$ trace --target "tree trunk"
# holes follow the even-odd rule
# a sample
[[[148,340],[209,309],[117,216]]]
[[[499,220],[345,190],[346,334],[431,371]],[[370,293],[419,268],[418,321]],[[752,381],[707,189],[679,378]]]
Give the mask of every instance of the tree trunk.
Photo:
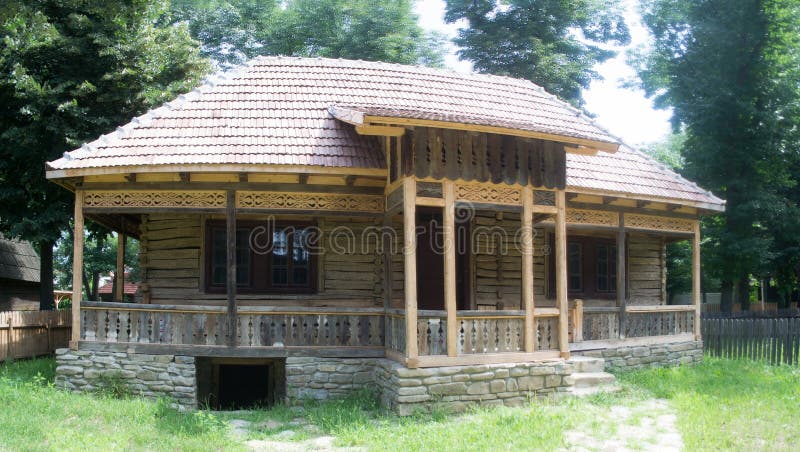
[[[741,311],[749,310],[750,306],[750,281],[748,275],[742,275],[738,282],[738,300],[737,300],[741,307]]]
[[[82,279],[87,300],[90,301],[94,301],[92,297],[92,292],[88,277],[87,276],[85,269],[83,269],[82,272],[83,276]]]
[[[51,310],[55,309],[55,305],[53,289],[53,249],[56,244],[52,241],[44,241],[39,244],[40,248],[40,294],[39,292],[40,302],[39,306],[40,310]]]
[[[726,279],[722,282],[721,287],[721,293],[720,310],[723,312],[732,312],[733,308],[733,285],[732,281]]]

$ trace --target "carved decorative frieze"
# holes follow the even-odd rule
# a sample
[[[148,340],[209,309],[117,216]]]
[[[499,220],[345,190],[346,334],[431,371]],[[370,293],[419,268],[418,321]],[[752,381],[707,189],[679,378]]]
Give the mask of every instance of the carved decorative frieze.
[[[195,191],[191,190],[179,191],[135,191],[86,191],[84,195],[84,207],[91,208],[224,208],[226,204],[226,195],[224,191]]]
[[[238,191],[236,197],[237,208],[248,209],[300,210],[305,211],[313,210],[326,211],[384,213],[384,197],[379,195],[342,194],[334,193],[304,193],[257,191]]]
[[[659,230],[668,231],[693,233],[694,220],[682,218],[667,217],[638,214],[625,214],[625,226],[630,228],[637,229]]]
[[[615,227],[619,225],[619,218],[617,212],[607,211],[602,211],[578,209],[567,209],[566,214],[566,222],[574,224],[584,224]]]
[[[456,199],[459,201],[466,201],[478,203],[497,204],[513,205],[518,206],[521,202],[521,194],[519,188],[488,184],[456,184]]]

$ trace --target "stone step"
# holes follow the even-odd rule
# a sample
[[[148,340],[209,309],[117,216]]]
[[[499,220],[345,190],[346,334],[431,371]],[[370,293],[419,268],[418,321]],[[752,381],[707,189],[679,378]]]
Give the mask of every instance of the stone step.
[[[620,386],[616,384],[606,384],[598,386],[577,388],[574,387],[570,389],[571,394],[578,397],[582,397],[591,395],[599,393],[604,393],[617,392],[621,390]]]
[[[616,382],[615,376],[609,373],[603,372],[579,372],[571,374],[571,377],[574,383],[573,387],[578,388],[596,387],[599,386],[612,384]]]
[[[603,358],[599,358],[582,356],[574,356],[569,361],[573,363],[575,372],[579,373],[590,372],[604,372],[605,368],[605,362]]]

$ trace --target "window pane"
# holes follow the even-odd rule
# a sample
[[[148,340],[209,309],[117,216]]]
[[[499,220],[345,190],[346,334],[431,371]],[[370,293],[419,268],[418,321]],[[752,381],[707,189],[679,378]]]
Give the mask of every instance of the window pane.
[[[272,277],[273,285],[280,286],[288,284],[288,270],[285,268],[273,268]]]
[[[237,252],[236,256],[237,266],[237,286],[250,286],[250,274],[251,258],[249,242],[250,229],[237,229]]]
[[[226,248],[225,250],[226,234],[224,229],[214,229],[212,232],[212,263],[211,267],[212,273],[211,277],[212,285],[218,285],[225,286],[227,278]]]
[[[287,241],[288,237],[287,231],[282,230],[273,232],[273,243],[272,260],[273,266],[285,266],[289,263],[287,261],[288,245]]]
[[[609,289],[608,260],[608,247],[605,245],[598,245],[597,248],[596,262],[597,266],[597,291],[607,292]]]
[[[609,275],[610,289],[612,292],[616,292],[617,264],[617,250],[616,246],[610,247],[609,262]]]
[[[293,284],[297,286],[308,286],[308,269],[302,267],[298,268],[293,268]]]

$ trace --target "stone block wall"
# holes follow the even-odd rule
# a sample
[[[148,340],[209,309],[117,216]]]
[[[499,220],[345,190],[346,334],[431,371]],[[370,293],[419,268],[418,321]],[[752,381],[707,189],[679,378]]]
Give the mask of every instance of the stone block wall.
[[[323,358],[301,357],[288,357],[285,364],[287,400],[291,403],[297,403],[307,399],[320,400],[342,397],[357,390],[369,387],[374,387],[374,370],[379,359],[375,358]]]
[[[95,391],[111,385],[120,385],[122,389],[135,395],[153,399],[168,397],[181,409],[192,409],[197,407],[195,357],[170,355],[154,355],[133,353],[59,349],[56,352],[56,376],[55,383],[59,387],[77,391]]]
[[[549,362],[458,366],[409,369],[393,361],[380,359],[375,369],[375,382],[380,389],[382,404],[401,415],[409,415],[418,410],[428,410],[434,406],[448,411],[462,411],[470,405],[497,406],[521,406],[531,399],[557,397],[570,391],[572,384],[573,363],[567,362]]]
[[[702,341],[685,341],[672,343],[632,346],[610,347],[606,349],[576,352],[574,354],[579,355],[604,358],[606,370],[630,370],[656,366],[674,366],[702,362],[703,352],[703,346]]]

